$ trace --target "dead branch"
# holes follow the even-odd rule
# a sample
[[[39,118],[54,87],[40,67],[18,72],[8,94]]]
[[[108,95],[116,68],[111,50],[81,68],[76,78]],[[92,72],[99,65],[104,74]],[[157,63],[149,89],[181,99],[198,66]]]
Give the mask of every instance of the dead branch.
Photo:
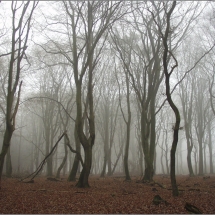
[[[186,210],[195,214],[202,214],[202,211],[198,208],[195,206],[191,204],[186,202],[185,207],[184,207]]]
[[[20,180],[21,181],[22,181],[32,176],[33,177],[29,180],[31,181],[35,178],[42,169],[44,165],[45,164],[47,159],[53,152],[62,138],[63,138],[64,135],[66,135],[66,131],[64,131],[62,135],[59,137],[58,141],[57,141],[52,149],[49,154],[45,157],[36,170],[37,171],[35,171],[26,177]]]
[[[50,181],[60,182],[62,181],[55,178],[49,177],[46,179]]]

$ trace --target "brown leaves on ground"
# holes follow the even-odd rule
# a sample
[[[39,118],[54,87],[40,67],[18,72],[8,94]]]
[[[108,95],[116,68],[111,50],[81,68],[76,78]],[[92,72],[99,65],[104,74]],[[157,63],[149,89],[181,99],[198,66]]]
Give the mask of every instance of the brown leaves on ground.
[[[177,198],[172,196],[170,178],[159,176],[154,177],[155,182],[162,184],[164,188],[155,183],[137,183],[137,178],[132,178],[132,181],[128,182],[121,177],[112,177],[100,178],[92,175],[89,180],[91,187],[83,189],[75,187],[76,182],[67,182],[65,179],[60,183],[42,178],[35,178],[33,183],[23,183],[18,181],[18,179],[2,179],[0,194],[0,213],[14,214],[90,214],[113,214],[118,213],[122,214],[126,213],[144,214],[157,213],[161,214],[165,213],[174,214],[184,213],[185,214],[190,213],[184,208],[187,202],[199,208],[204,214],[215,213],[215,176],[211,176],[206,180],[201,177],[177,176],[177,182],[179,185],[180,194]],[[162,202],[159,205],[153,204],[153,199],[157,194],[169,204]]]

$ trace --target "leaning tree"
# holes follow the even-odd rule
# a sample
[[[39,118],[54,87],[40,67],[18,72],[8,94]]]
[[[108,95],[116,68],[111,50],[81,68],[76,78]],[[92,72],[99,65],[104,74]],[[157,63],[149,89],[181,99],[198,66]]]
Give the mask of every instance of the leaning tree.
[[[0,155],[0,178],[1,178],[3,170],[4,163],[4,159],[10,146],[11,139],[15,128],[15,120],[19,105],[21,91],[22,81],[20,81],[20,76],[22,71],[26,69],[26,65],[25,61],[27,52],[26,53],[30,31],[32,26],[33,12],[38,4],[37,0],[32,2],[30,1],[25,2],[13,1],[11,3],[12,23],[10,51],[9,49],[7,53],[0,55],[0,57],[9,57],[8,75],[7,80],[8,85],[7,86],[6,100],[5,123],[6,125],[4,133],[2,149]]]

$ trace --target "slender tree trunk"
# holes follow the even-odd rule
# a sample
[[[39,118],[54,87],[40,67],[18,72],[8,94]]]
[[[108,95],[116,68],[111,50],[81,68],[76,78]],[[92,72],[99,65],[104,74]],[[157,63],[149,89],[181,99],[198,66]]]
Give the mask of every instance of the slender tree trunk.
[[[126,71],[126,88],[127,92],[126,94],[127,106],[127,110],[128,118],[126,121],[124,117],[124,119],[126,124],[126,142],[125,146],[124,161],[125,175],[125,179],[127,180],[131,180],[131,178],[129,172],[128,161],[129,153],[130,137],[131,118],[130,101],[130,97],[129,80],[128,74]]]
[[[143,153],[140,141],[139,143],[139,153],[140,151],[139,158],[140,171],[140,175],[143,176],[144,172],[143,174]]]
[[[198,157],[197,153],[197,149],[195,148],[194,156],[195,164],[195,172],[196,176],[198,173],[197,169],[198,165],[198,160],[197,155]]]
[[[49,177],[53,176],[53,165],[52,154],[47,160],[47,169],[46,176]]]
[[[11,157],[10,148],[9,146],[8,151],[6,157],[6,176],[9,178],[13,177],[12,176],[12,164]]]
[[[204,158],[204,174],[207,174],[207,170],[206,165],[207,167],[206,162],[207,164],[206,153],[206,148],[205,144],[203,148]]]
[[[123,143],[120,148],[119,153],[116,160],[114,165],[112,169],[111,175],[113,175],[114,172],[120,158],[122,154],[123,149],[122,151],[122,149]]]
[[[100,177],[105,177],[106,168],[107,160],[107,154],[105,150],[104,154],[105,152],[103,166],[102,171]]]
[[[161,161],[160,159],[162,172],[164,175],[165,173],[163,161],[163,151],[162,149],[161,156]]]
[[[202,138],[199,142],[199,175],[202,176],[204,174],[203,169],[203,149],[202,144],[203,146],[202,142]]]
[[[129,118],[127,125],[127,131],[126,142],[125,146],[124,161],[125,176],[125,180],[131,180],[129,172],[128,163],[129,148],[130,138],[130,120]]]
[[[166,23],[166,27],[164,36],[162,33],[162,38],[164,47],[163,58],[163,64],[165,77],[166,91],[167,100],[175,115],[175,124],[173,130],[173,140],[170,155],[170,175],[171,179],[172,191],[173,196],[178,196],[179,192],[178,193],[178,188],[176,183],[175,168],[175,156],[178,140],[178,136],[180,125],[180,115],[179,111],[177,107],[174,103],[171,96],[170,87],[170,77],[175,68],[178,66],[177,60],[175,58],[172,53],[168,53],[172,50],[169,51],[168,42],[168,37],[170,33],[170,18],[173,11],[176,5],[176,1],[173,1],[172,5],[168,12],[166,14],[166,19],[167,17]],[[169,62],[168,58],[168,54],[170,54],[169,56],[173,57],[175,62],[175,65],[171,67],[171,71],[169,73],[168,68],[168,62]]]
[[[194,176],[194,175],[191,159],[191,155],[193,146],[190,146],[188,143],[187,147],[188,151],[187,152],[187,161],[189,173],[190,176]]]
[[[109,172],[109,159],[110,161],[109,154],[109,108],[107,104],[105,104],[105,123],[104,127],[105,125],[104,131],[105,129],[104,140],[104,159],[102,171],[100,177],[105,177],[106,171],[106,167],[108,162],[108,174]]]
[[[112,163],[111,159],[112,161],[111,150],[111,145],[108,147],[110,147],[108,151],[108,163],[107,161],[108,165],[108,176],[110,176],[112,171]]]
[[[68,152],[66,144],[66,140],[67,142],[65,135],[64,138],[64,143],[65,141],[64,146],[65,154],[61,164],[58,169],[57,171],[56,178],[60,178],[60,173],[66,163]]]
[[[212,146],[212,142],[211,127],[211,122],[209,122],[208,127],[209,142],[208,146],[209,148],[209,158],[210,170],[210,174],[213,174],[213,154],[212,150],[213,150]]]

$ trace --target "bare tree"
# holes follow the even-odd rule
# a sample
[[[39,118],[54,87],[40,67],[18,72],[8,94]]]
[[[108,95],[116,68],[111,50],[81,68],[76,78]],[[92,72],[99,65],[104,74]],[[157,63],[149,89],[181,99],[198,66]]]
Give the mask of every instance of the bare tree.
[[[194,82],[192,78],[192,76],[187,76],[187,78],[181,84],[179,90],[179,94],[181,101],[182,105],[182,109],[184,122],[184,126],[185,134],[187,142],[187,160],[188,168],[190,176],[193,176],[194,174],[191,159],[191,155],[193,147],[192,128],[193,115],[194,107],[193,109],[194,97]]]
[[[50,29],[53,32],[57,33],[63,37],[64,35],[67,42],[65,47],[65,43],[61,43],[51,40],[55,47],[55,49],[51,49],[50,47],[43,47],[48,52],[54,54],[62,54],[71,66],[73,72],[76,89],[76,112],[75,127],[77,134],[77,136],[84,150],[84,165],[77,184],[78,187],[89,187],[88,178],[90,173],[92,162],[92,150],[95,139],[95,126],[94,111],[93,88],[94,83],[93,81],[95,68],[99,60],[100,54],[105,42],[108,28],[111,25],[122,16],[121,9],[121,2],[115,2],[103,1],[101,2],[65,2],[58,4],[58,6],[62,5],[62,9],[66,12],[66,22],[61,21],[63,30],[64,31],[55,30],[54,28]],[[83,95],[83,84],[84,80],[87,85],[86,92],[86,96]],[[87,116],[86,120],[83,119]],[[85,128],[87,128],[87,133]]]
[[[12,25],[11,46],[11,50],[7,54],[10,58],[8,73],[8,82],[6,102],[6,125],[3,142],[2,148],[0,156],[0,178],[2,175],[3,167],[4,163],[4,159],[10,145],[11,138],[15,129],[15,123],[16,115],[18,110],[21,91],[22,81],[20,83],[20,75],[22,71],[26,65],[23,65],[23,59],[26,58],[26,52],[31,25],[33,13],[38,3],[37,1],[32,2],[30,1],[24,2],[12,1],[11,5],[12,17]]]
[[[175,115],[175,123],[173,127],[173,139],[171,151],[170,174],[171,178],[172,192],[173,196],[178,196],[178,188],[176,183],[175,168],[175,154],[177,146],[178,140],[178,135],[180,127],[180,114],[178,109],[174,102],[173,102],[170,89],[170,77],[174,70],[178,65],[178,63],[169,46],[168,40],[169,34],[171,34],[170,24],[171,16],[176,6],[176,1],[174,1],[170,7],[169,9],[165,7],[166,23],[164,34],[162,33],[161,29],[159,29],[160,31],[163,43],[164,49],[162,54],[163,58],[163,67],[165,76],[166,92],[167,100]],[[173,67],[172,65],[170,70],[169,66],[169,63],[171,58],[173,59]]]
[[[153,22],[153,18],[150,13],[147,12],[147,3],[138,3],[133,5],[133,16],[134,22],[131,22],[129,19],[122,25],[120,33],[117,29],[113,29],[112,34],[112,38],[116,50],[118,54],[117,55],[121,62],[123,68],[127,75],[128,82],[136,97],[140,114],[141,122],[140,124],[141,128],[141,143],[145,161],[145,173],[142,181],[152,180],[154,172],[153,164],[154,160],[156,136],[155,131],[156,120],[155,117],[155,106],[156,96],[161,82],[163,78],[163,74],[160,68],[161,64],[161,60],[159,54],[161,47],[160,37],[158,32],[154,31],[155,24]],[[131,123],[127,120],[128,125]],[[145,17],[144,13],[148,14]]]

